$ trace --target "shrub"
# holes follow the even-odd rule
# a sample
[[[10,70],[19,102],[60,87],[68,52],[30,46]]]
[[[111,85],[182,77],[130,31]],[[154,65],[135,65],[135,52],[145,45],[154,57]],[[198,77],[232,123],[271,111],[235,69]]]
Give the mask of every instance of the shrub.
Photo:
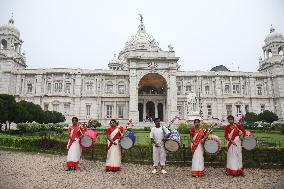
[[[144,126],[143,131],[150,131],[152,129],[149,127],[145,127]]]
[[[102,126],[102,125],[99,121],[95,120],[91,120],[90,122],[89,120],[87,127],[90,128],[97,128]]]
[[[280,133],[280,134],[284,134],[284,122],[274,122],[271,124],[274,129],[281,132]]]
[[[47,123],[56,123],[63,122],[65,121],[65,117],[62,113],[54,111],[44,111],[44,121],[42,122]]]
[[[64,141],[53,139],[34,137],[19,137],[11,135],[0,134],[0,149],[4,147],[7,149],[14,150],[39,152],[59,154],[67,154],[66,145],[67,141],[68,140]],[[276,164],[284,165],[284,148],[258,147],[251,151],[245,151],[243,154],[243,162],[246,167],[250,166],[254,166],[258,167],[263,164],[268,163],[271,165]],[[130,149],[125,151],[123,155],[122,161],[127,162],[137,162],[142,163],[146,162],[148,163],[152,162],[152,147],[149,145],[145,146],[139,145],[134,145],[134,147]],[[185,164],[186,163],[190,163],[192,159],[191,153],[189,148],[181,148],[176,152],[172,153],[168,151],[167,158],[168,162]],[[96,160],[100,160],[104,161],[106,156],[106,144],[99,144],[97,143],[93,151],[89,149],[83,149],[83,157],[87,158],[94,157],[92,158]],[[219,155],[209,155],[205,157],[205,162],[214,163],[210,165],[218,164],[223,166],[225,162],[227,147],[222,147]]]
[[[207,123],[203,121],[201,121],[200,126],[201,128],[206,129],[210,127],[211,126]],[[193,127],[193,126],[192,125],[192,127]]]
[[[269,123],[271,124],[273,121],[277,121],[278,120],[278,116],[274,113],[270,111],[266,110],[262,112],[263,113],[258,114],[258,120]]]
[[[185,123],[179,123],[177,129],[177,131],[181,134],[189,134],[189,131],[192,126],[193,128],[193,125]]]
[[[66,124],[62,123],[64,124],[55,123],[57,124],[51,123],[45,124],[35,123],[37,122],[33,122],[31,123],[18,123],[17,125],[17,129],[22,133],[30,133],[41,132],[42,135],[44,135],[46,131],[47,132],[53,131],[57,133],[63,133],[64,129],[65,126],[66,128]]]
[[[255,127],[254,123],[258,121],[258,116],[257,114],[252,112],[249,112],[245,114],[245,116],[243,124],[245,128],[253,128]]]

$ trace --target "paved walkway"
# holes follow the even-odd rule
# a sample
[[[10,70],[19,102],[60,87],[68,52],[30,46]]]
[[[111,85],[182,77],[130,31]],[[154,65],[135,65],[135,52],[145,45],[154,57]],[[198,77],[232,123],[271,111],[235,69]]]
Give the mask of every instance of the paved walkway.
[[[42,154],[31,154],[12,152],[8,152],[0,151],[0,157],[1,161],[0,166],[0,189],[29,189],[36,188],[41,189],[64,188],[72,188],[76,189],[85,188],[141,188],[203,188],[251,188],[255,189],[262,188],[267,188],[271,189],[278,188],[284,188],[284,170],[270,169],[247,169],[244,177],[236,177],[226,176],[221,168],[216,168],[208,167],[206,176],[201,178],[195,178],[191,177],[191,167],[185,167],[167,166],[168,175],[164,175],[160,173],[153,175],[151,173],[152,166],[148,165],[128,164],[122,164],[123,171],[117,172],[104,172],[104,162],[96,162],[84,160],[81,161],[81,171],[63,171],[65,157],[61,156]]]

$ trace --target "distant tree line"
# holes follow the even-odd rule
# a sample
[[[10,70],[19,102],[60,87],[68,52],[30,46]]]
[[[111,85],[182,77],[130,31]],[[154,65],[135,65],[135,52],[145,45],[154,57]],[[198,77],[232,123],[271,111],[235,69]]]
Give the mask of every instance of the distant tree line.
[[[17,102],[16,101],[14,96],[5,94],[0,94],[0,132],[2,129],[2,124],[7,122],[7,120],[10,124],[11,122],[20,123],[27,122],[48,123],[55,123],[64,122],[65,118],[63,114],[59,112],[53,111],[43,111],[39,104],[37,105],[31,102],[24,101],[24,100]],[[7,130],[7,124],[4,129]]]

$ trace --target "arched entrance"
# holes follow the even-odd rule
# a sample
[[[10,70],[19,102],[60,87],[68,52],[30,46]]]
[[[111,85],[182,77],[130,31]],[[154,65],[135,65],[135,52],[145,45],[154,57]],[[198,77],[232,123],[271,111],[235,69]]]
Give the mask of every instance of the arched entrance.
[[[158,117],[163,121],[166,116],[165,114],[164,107],[166,107],[167,85],[166,81],[163,76],[160,75],[155,73],[151,73],[144,75],[140,81],[138,87],[139,87],[138,92],[138,105],[139,117],[139,121],[151,121],[155,118]]]
[[[148,101],[146,104],[146,120],[153,121],[155,117],[155,105],[152,101]]]

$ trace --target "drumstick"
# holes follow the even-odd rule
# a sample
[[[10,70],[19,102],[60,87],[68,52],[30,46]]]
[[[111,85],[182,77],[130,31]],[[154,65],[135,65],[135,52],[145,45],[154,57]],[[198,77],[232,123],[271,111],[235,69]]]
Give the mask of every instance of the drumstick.
[[[170,129],[170,127],[174,122],[175,120],[179,119],[179,116],[175,116],[170,122],[167,128]]]
[[[125,127],[127,131],[128,126],[131,125],[133,126],[132,121],[132,119],[129,119],[125,126]],[[123,136],[120,131],[120,133],[123,137],[124,135],[125,137],[126,131],[124,131],[123,134]]]

